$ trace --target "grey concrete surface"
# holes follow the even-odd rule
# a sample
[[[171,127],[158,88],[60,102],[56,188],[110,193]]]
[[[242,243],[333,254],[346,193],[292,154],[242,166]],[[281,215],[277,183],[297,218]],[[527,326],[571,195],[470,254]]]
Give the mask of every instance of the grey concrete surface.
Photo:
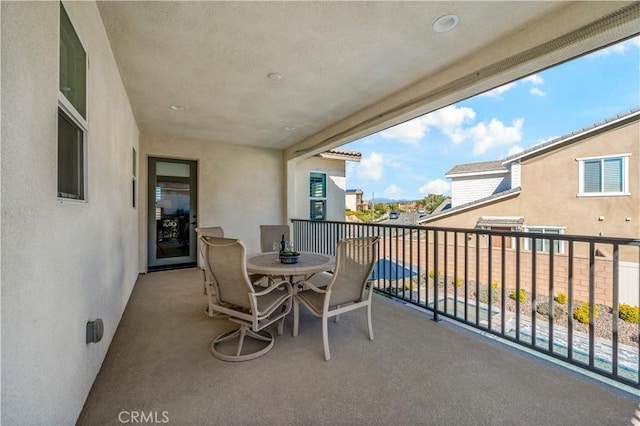
[[[284,334],[276,337],[274,348],[266,355],[255,360],[238,363],[222,362],[211,355],[209,346],[213,337],[234,327],[229,321],[209,318],[203,314],[204,302],[201,272],[196,268],[152,273],[140,276],[102,367],[78,421],[78,425],[133,424],[132,417],[173,425],[306,425],[320,424],[343,425],[627,425],[640,420],[640,397],[594,380],[444,321],[436,323],[428,315],[382,297],[374,296],[373,313],[374,341],[367,338],[365,312],[355,311],[341,316],[339,323],[329,322],[331,361],[324,361],[320,321],[302,310],[299,337],[292,337],[292,313],[287,317]]]

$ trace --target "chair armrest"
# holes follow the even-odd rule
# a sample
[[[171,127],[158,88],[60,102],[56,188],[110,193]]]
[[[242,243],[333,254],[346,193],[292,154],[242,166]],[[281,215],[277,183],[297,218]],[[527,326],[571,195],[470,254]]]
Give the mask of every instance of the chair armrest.
[[[257,297],[263,296],[268,294],[284,285],[286,290],[287,288],[289,293],[293,292],[291,283],[289,281],[285,281],[283,280],[268,287],[264,290],[259,292],[256,292],[255,295]]]
[[[303,285],[305,289],[311,290],[317,293],[322,294],[326,294],[326,289],[320,288],[315,285],[310,281],[303,280],[296,283],[298,285]]]

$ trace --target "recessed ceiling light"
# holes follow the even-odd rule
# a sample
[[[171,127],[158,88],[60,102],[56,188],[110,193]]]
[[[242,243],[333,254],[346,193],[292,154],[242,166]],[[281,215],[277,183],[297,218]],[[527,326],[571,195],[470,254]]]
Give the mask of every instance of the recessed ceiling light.
[[[282,76],[280,74],[276,73],[270,73],[266,76],[271,80],[281,80],[282,78]]]
[[[184,111],[185,109],[185,107],[181,105],[172,104],[174,105],[170,105],[170,108],[175,111]]]
[[[448,31],[452,29],[458,24],[459,18],[455,15],[451,14],[447,14],[438,18],[433,24],[433,30],[436,32],[444,32]]]

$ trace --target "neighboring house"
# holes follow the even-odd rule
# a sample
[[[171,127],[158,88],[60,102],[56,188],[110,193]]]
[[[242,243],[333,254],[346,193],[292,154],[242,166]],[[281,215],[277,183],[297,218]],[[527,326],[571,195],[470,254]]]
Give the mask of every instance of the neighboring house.
[[[419,221],[420,225],[473,228],[559,234],[599,235],[637,238],[640,234],[640,109],[539,145],[499,161],[457,165],[445,175],[452,181],[451,208],[437,212]],[[547,250],[543,243],[538,249]],[[561,244],[557,249],[563,251]]]
[[[362,199],[363,191],[360,189],[347,189],[345,196],[345,209],[349,211],[363,211],[363,204]]]
[[[362,154],[356,151],[339,148],[335,148],[301,161],[295,166],[295,209],[292,217],[318,220],[343,221],[345,217],[346,197],[346,161],[354,161],[359,162]]]

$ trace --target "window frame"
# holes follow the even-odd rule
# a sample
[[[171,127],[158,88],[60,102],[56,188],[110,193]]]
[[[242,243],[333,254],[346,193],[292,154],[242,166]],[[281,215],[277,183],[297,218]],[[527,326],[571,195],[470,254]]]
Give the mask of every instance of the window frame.
[[[73,198],[60,195],[59,178],[59,170],[57,170],[56,193],[58,202],[63,203],[75,203],[86,204],[88,201],[88,138],[89,128],[88,124],[89,108],[88,102],[89,72],[89,54],[85,46],[75,28],[72,17],[61,2],[60,5],[58,21],[58,76],[57,81],[60,82],[60,75],[61,59],[60,54],[62,9],[64,9],[81,46],[85,53],[85,88],[84,92],[85,98],[85,114],[86,118],[80,113],[60,89],[60,85],[58,82],[56,116],[62,114],[77,127],[82,134],[81,140],[82,156],[82,194],[78,194],[80,198]],[[57,138],[57,151],[59,156],[60,144],[60,140]]]
[[[540,236],[536,235],[536,241],[542,243],[542,248],[536,248],[536,253],[550,253],[550,240],[543,237],[547,230],[559,231],[556,233],[548,233],[554,235],[564,235],[566,227],[558,226],[523,226],[523,231],[539,234]],[[558,247],[554,249],[554,254],[563,254],[566,252],[565,241],[561,240],[557,240]],[[533,249],[532,243],[533,239],[531,238],[524,238],[523,243],[523,249],[526,251],[532,251]]]
[[[325,221],[327,217],[327,173],[320,171],[310,171],[309,174],[309,216],[310,220],[318,220]],[[313,175],[322,175],[323,177],[322,186],[323,184],[322,190],[323,196],[313,196],[311,188],[312,180]],[[314,207],[317,203],[321,203],[322,207],[322,217],[321,219],[314,217],[313,213],[314,211]]]
[[[622,196],[629,196],[629,161],[630,153],[621,154],[576,158],[579,170],[578,197],[599,197]],[[621,167],[622,191],[615,191],[607,192],[603,191],[604,181],[604,160],[620,159],[622,163]],[[586,162],[590,162],[593,161],[601,161],[601,169],[600,192],[585,192],[585,174],[584,167]]]

